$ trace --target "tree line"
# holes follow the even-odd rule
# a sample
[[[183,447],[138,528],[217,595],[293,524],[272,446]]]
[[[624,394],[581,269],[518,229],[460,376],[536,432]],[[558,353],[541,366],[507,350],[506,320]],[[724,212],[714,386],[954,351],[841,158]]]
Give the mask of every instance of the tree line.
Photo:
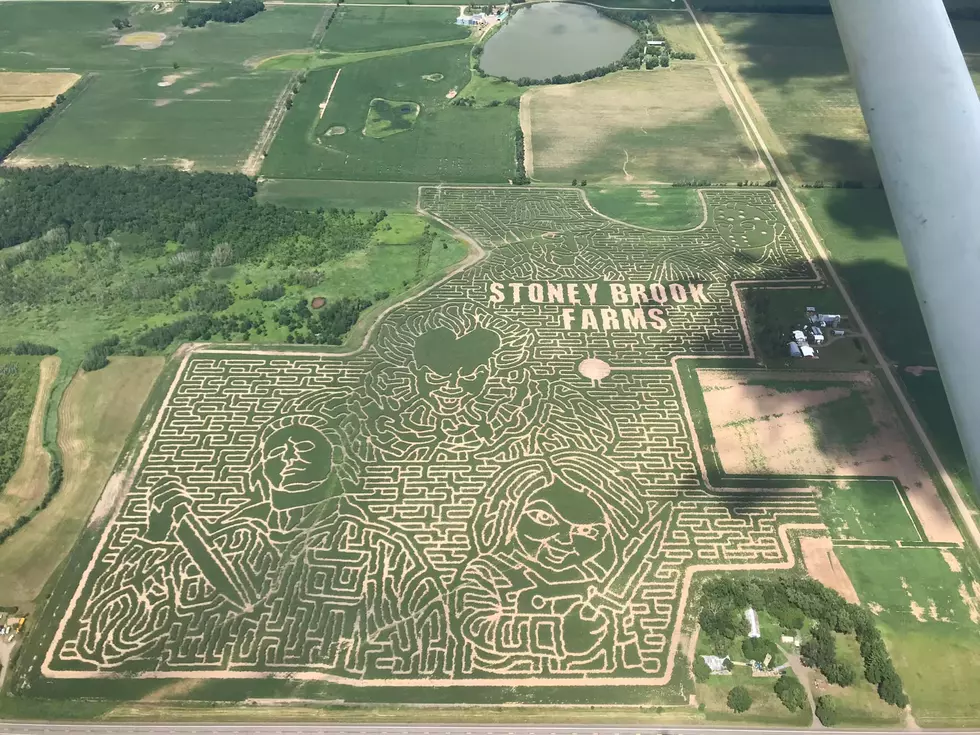
[[[382,211],[366,220],[356,217],[353,210],[301,211],[256,201],[257,182],[241,174],[189,173],[168,169],[87,168],[64,165],[5,171],[5,184],[0,190],[0,249],[30,241],[38,254],[56,252],[70,241],[93,244],[120,232],[138,236],[147,252],[172,241],[197,250],[232,242],[233,258],[243,260],[263,256],[270,246],[286,239],[298,241],[288,256],[298,264],[311,261],[319,262],[364,246],[376,224],[387,215]],[[14,254],[21,263],[27,256]]]
[[[0,490],[4,487],[19,466],[38,386],[40,372],[37,363],[29,364],[9,362],[0,364]]]
[[[205,26],[209,21],[225,23],[240,23],[266,9],[263,0],[222,0],[218,4],[201,7],[190,8],[181,22],[184,27],[197,28]]]
[[[65,102],[67,98],[64,94],[58,94],[54,103],[37,112],[37,114],[28,120],[12,138],[4,143],[0,141],[0,164],[21,144],[26,141],[32,132],[36,129],[53,113],[57,106]]]

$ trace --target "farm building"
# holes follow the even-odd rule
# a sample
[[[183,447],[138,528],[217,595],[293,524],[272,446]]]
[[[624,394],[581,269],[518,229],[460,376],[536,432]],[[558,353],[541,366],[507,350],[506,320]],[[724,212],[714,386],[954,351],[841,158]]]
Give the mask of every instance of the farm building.
[[[749,624],[750,629],[748,635],[749,638],[757,638],[761,637],[761,634],[758,615],[754,608],[749,607],[749,608],[745,610],[745,617]]]
[[[799,344],[795,341],[788,343],[789,355],[794,358],[798,358],[802,357],[802,352]]]
[[[702,655],[702,658],[712,672],[713,673],[720,673],[728,671],[724,663],[730,658],[728,656],[722,657],[711,655]]]

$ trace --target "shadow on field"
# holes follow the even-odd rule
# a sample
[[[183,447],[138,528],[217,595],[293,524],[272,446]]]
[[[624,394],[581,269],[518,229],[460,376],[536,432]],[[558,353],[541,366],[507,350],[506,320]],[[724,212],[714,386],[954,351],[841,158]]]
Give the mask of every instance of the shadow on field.
[[[857,172],[877,172],[877,162],[869,140],[858,141],[839,138],[818,134],[806,134],[800,137],[802,152],[797,154],[813,158],[821,162],[822,168],[827,171],[828,181],[847,181]]]

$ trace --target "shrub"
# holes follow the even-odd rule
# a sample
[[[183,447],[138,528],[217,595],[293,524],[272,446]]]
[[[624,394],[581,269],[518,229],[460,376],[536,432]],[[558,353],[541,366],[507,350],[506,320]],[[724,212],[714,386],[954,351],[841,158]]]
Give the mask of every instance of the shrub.
[[[818,719],[824,726],[831,727],[839,723],[840,719],[836,701],[831,695],[825,695],[820,697],[816,700],[815,713]]]
[[[727,704],[730,709],[737,713],[743,713],[749,710],[753,702],[753,700],[748,690],[743,686],[739,685],[730,690],[727,699]]]
[[[275,301],[283,297],[286,292],[285,287],[281,284],[276,284],[264,287],[255,291],[255,297],[263,301]]]
[[[823,672],[829,683],[844,687],[851,686],[854,682],[856,678],[856,673],[850,665],[844,662],[836,661]]]

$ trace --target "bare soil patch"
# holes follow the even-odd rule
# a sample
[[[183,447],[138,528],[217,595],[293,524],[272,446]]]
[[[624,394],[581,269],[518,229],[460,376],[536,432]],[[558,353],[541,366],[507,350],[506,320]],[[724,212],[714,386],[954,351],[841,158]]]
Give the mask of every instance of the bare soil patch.
[[[60,366],[60,359],[56,356],[48,356],[41,361],[39,382],[20,465],[0,494],[0,528],[7,528],[19,517],[37,506],[47,490],[50,457],[43,445],[43,433],[44,419],[53,384]]]
[[[941,550],[941,555],[943,559],[947,564],[951,571],[955,573],[960,573],[962,570],[962,566],[956,557],[947,549]]]
[[[123,35],[117,42],[116,45],[127,46],[137,48],[143,50],[150,50],[158,48],[163,44],[167,37],[165,33],[140,31]]]
[[[829,537],[804,537],[800,537],[801,551],[807,573],[814,579],[837,592],[849,602],[856,604],[861,604],[858,595],[850,579],[835,554],[832,541]]]
[[[962,544],[963,540],[927,471],[921,464],[902,424],[883,389],[871,374],[786,373],[744,371],[737,373],[700,369],[699,375],[719,457],[726,472],[737,474],[842,475],[895,477],[901,485],[929,541]],[[827,444],[826,438],[815,429],[808,410],[858,392],[875,425],[875,432],[856,445]],[[774,389],[773,381],[805,381],[818,387],[812,390]],[[819,388],[819,381],[831,383],[824,388]],[[769,384],[750,384],[764,380]]]
[[[313,298],[311,302],[311,309],[319,309],[323,307],[326,302],[326,298],[317,296]]]
[[[54,103],[57,96],[67,91],[81,78],[79,74],[60,72],[41,73],[29,72],[0,72],[0,113],[44,108]]]

